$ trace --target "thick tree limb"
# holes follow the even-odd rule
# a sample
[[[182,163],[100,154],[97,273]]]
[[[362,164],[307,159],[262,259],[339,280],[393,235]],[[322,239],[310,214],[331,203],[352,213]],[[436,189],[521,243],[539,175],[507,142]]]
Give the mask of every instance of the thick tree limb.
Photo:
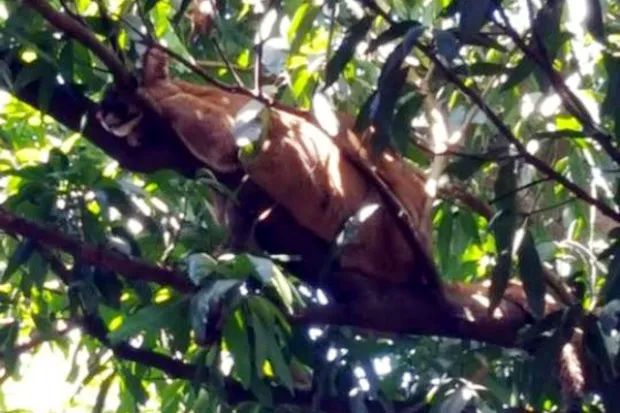
[[[44,228],[26,220],[15,216],[4,209],[0,208],[0,229],[9,234],[27,237],[46,247],[59,249],[78,257],[87,263],[118,272],[128,278],[154,282],[172,287],[181,292],[189,292],[193,290],[193,285],[173,270],[149,265],[112,251],[82,243],[77,240],[49,229]]]
[[[112,50],[99,41],[96,37],[77,21],[67,14],[63,14],[58,12],[51,6],[47,0],[23,0],[27,5],[42,15],[52,26],[77,40],[94,53],[110,70],[114,74],[116,83],[124,87],[135,87],[135,81],[122,62]]]
[[[488,304],[479,299],[487,294],[486,287],[479,285],[446,285],[446,291],[450,304],[461,313],[467,313],[467,317],[456,319],[446,312],[439,311],[436,301],[425,291],[415,291],[399,288],[387,290],[382,300],[374,304],[372,308],[353,308],[344,319],[341,312],[336,316],[326,307],[321,307],[302,315],[300,321],[311,324],[329,324],[353,326],[385,332],[413,334],[438,335],[477,340],[508,347],[515,346],[518,330],[533,320],[525,307],[526,300],[522,288],[515,286],[509,288],[506,299],[500,304],[501,317],[495,317],[488,314]],[[191,292],[195,287],[174,270],[154,266],[134,260],[121,254],[85,244],[79,241],[15,216],[0,208],[0,229],[12,235],[24,236],[32,239],[42,246],[59,249],[79,257],[87,263],[109,269],[129,278],[153,282],[172,287],[181,292]],[[385,314],[394,314],[389,319],[385,319]]]
[[[118,161],[122,168],[134,171],[147,173],[162,169],[173,169],[190,176],[196,168],[197,163],[184,146],[180,145],[171,128],[166,125],[158,125],[159,135],[157,141],[150,145],[138,147],[131,147],[124,141],[106,131],[95,117],[97,104],[83,95],[77,88],[70,84],[45,84],[40,80],[36,80],[17,90],[10,90],[9,85],[5,84],[0,80],[0,89],[5,89],[11,93],[18,99],[36,108],[40,109],[66,127],[77,132],[81,132],[82,136],[101,149],[112,158]],[[11,77],[16,78],[20,72],[27,69],[30,65],[12,57],[12,51],[0,51],[0,60],[10,62],[9,66]],[[51,87],[49,104],[43,109],[39,100],[40,88]],[[53,75],[57,71],[51,64],[47,67],[43,67],[41,71]],[[39,65],[45,65],[45,62],[38,62]]]

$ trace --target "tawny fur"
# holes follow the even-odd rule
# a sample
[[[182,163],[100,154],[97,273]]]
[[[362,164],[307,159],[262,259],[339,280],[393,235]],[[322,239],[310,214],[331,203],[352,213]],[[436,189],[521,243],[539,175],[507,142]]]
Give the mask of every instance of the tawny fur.
[[[398,227],[399,223],[374,186],[343,153],[359,151],[363,157],[364,148],[355,134],[343,126],[337,136],[331,137],[306,117],[276,109],[271,110],[265,139],[260,143],[259,152],[244,164],[239,158],[232,130],[235,115],[250,101],[250,97],[168,78],[164,53],[153,48],[146,59],[144,85],[138,92],[151,102],[163,118],[169,121],[189,149],[210,168],[219,172],[230,172],[243,168],[251,180],[271,196],[276,204],[280,205],[290,212],[298,223],[326,241],[332,242],[341,230],[344,223],[365,205],[378,204],[379,208],[359,229],[356,239],[342,249],[339,261],[342,270],[395,284],[415,283],[425,276],[414,270],[417,261],[427,257],[416,257]],[[378,169],[394,193],[417,225],[422,213],[426,197],[422,180],[396,156],[384,156],[375,162]]]

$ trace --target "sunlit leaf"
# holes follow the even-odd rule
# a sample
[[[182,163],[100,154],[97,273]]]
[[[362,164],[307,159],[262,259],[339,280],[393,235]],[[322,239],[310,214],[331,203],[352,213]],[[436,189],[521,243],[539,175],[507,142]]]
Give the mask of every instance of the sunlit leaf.
[[[199,285],[204,278],[209,276],[213,271],[216,265],[217,265],[217,261],[211,256],[207,254],[203,253],[198,253],[196,254],[192,254],[187,258],[188,266],[188,274],[190,278],[194,284]]]
[[[125,318],[119,328],[111,332],[107,337],[114,342],[118,342],[145,331],[152,331],[166,326],[167,324],[177,322],[183,315],[188,301],[183,299],[181,300],[174,300],[160,304],[153,305],[139,310],[135,313]]]
[[[315,19],[320,10],[320,7],[309,1],[304,1],[298,8],[292,20],[290,28],[288,32],[288,38],[291,44],[290,49],[291,55],[296,55],[310,30]]]

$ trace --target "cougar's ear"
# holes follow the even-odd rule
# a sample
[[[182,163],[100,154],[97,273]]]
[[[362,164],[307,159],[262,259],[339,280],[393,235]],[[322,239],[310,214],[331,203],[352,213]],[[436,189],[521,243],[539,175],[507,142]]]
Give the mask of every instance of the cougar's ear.
[[[168,57],[166,53],[160,49],[152,47],[146,51],[143,60],[143,69],[142,78],[143,86],[148,88],[148,87],[153,85],[160,81],[168,79],[169,75],[168,64]]]

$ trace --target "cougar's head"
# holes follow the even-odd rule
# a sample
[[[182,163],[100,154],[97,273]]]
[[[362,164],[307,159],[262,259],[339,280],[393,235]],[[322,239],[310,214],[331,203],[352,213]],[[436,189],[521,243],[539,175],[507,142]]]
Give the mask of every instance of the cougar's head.
[[[132,146],[139,146],[139,126],[143,116],[143,111],[132,101],[131,97],[121,93],[112,86],[105,92],[103,101],[101,103],[99,108],[96,113],[96,117],[104,129],[116,136],[127,139],[128,144]]]

